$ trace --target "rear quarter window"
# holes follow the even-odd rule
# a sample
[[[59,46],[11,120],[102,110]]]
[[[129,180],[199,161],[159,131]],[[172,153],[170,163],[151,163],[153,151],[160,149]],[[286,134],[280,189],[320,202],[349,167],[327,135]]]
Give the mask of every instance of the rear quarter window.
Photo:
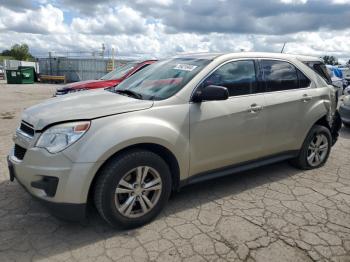
[[[328,83],[326,84],[332,84],[331,76],[330,75],[325,64],[319,61],[308,61],[303,63],[305,64],[320,76]]]

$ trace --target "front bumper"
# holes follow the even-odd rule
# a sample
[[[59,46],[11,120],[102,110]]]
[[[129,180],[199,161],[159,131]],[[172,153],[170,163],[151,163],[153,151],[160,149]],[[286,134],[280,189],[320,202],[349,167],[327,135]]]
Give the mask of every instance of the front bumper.
[[[44,203],[55,216],[70,220],[82,220],[85,216],[85,212],[88,194],[94,171],[94,163],[73,163],[66,157],[62,153],[53,155],[43,149],[37,148],[29,148],[26,153],[23,160],[19,160],[15,157],[13,148],[8,157],[8,163],[10,175],[10,181],[16,179],[26,190],[30,194]]]
[[[86,217],[86,204],[81,204],[61,203],[57,203],[48,201],[36,196],[36,195],[32,194],[21,182],[21,181],[17,179],[17,180],[22,187],[37,200],[39,201],[55,216],[62,219],[72,221],[81,221],[85,219]],[[16,173],[14,169],[13,163],[9,160],[9,156],[8,158],[8,166],[10,174],[10,179],[12,182],[16,178]]]
[[[343,104],[341,106],[340,104],[339,111],[340,115],[343,122],[347,124],[350,124],[350,106],[347,106]]]

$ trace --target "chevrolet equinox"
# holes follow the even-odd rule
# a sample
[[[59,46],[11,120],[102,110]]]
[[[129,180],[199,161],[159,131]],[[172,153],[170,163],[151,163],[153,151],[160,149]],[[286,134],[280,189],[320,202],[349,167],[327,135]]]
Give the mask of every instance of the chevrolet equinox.
[[[340,125],[335,89],[327,81],[328,76],[322,61],[317,58],[282,54],[257,53],[207,54],[202,53],[179,56],[157,62],[130,77],[113,89],[69,95],[50,99],[23,111],[21,122],[13,138],[15,144],[8,157],[11,182],[15,179],[32,195],[44,202],[56,216],[74,219],[83,219],[88,203],[93,203],[102,217],[111,225],[128,228],[140,226],[152,220],[166,204],[171,192],[189,184],[288,159],[294,165],[302,169],[320,168],[326,161],[337,138]]]

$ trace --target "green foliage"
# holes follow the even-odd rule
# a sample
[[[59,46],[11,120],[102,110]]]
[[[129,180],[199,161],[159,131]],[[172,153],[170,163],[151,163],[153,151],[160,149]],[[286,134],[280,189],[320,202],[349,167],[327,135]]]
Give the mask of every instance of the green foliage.
[[[334,65],[338,65],[339,63],[338,64],[338,59],[333,56],[331,56],[325,55],[327,56],[323,56],[323,59],[325,64]]]
[[[0,62],[2,62],[4,60],[13,60],[14,58],[10,56],[6,56],[0,55]]]
[[[34,59],[32,58],[34,57],[30,54],[28,45],[26,44],[16,44],[12,46],[10,50],[5,50],[0,54],[4,56],[8,56],[12,57],[17,60],[26,61]]]

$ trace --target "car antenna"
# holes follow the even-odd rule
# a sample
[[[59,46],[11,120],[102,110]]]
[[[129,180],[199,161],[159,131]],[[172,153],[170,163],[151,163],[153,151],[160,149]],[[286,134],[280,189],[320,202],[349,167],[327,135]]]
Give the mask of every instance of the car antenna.
[[[286,43],[285,41],[281,50],[281,53],[283,53]]]

